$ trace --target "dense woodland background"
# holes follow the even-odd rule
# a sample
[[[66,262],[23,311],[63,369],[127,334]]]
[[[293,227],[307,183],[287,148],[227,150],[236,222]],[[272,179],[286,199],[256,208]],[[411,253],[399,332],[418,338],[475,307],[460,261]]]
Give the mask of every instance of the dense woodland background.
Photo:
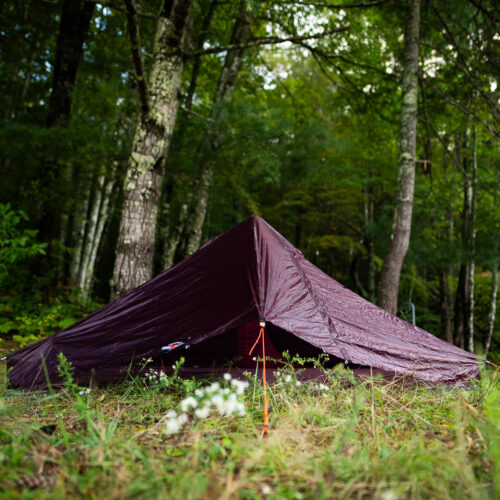
[[[404,262],[400,279],[391,285],[399,297],[398,314],[411,320],[407,302],[415,303],[417,325],[477,353],[500,351],[500,321],[495,322],[500,238],[500,157],[499,130],[500,14],[494,0],[380,0],[355,2],[294,0],[166,0],[96,2],[77,0],[6,0],[0,12],[0,333],[22,345],[63,328],[85,313],[183,259],[210,238],[257,212],[294,244],[319,268],[374,303],[380,279],[390,241],[394,241],[393,216],[399,199],[413,208],[410,248],[397,254]],[[405,79],[412,53],[415,59],[414,89],[418,96],[415,155],[402,155],[404,136]],[[415,174],[414,200],[401,196],[401,189],[413,182],[400,173]]]

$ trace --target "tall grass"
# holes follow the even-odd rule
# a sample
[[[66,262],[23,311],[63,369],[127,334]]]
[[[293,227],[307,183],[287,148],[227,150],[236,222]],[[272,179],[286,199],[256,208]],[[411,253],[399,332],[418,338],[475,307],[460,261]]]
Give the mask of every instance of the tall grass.
[[[260,381],[250,377],[250,388],[245,392],[246,416],[222,417],[213,412],[207,419],[191,419],[177,434],[167,434],[165,425],[167,411],[178,410],[180,401],[204,382],[173,378],[166,387],[148,385],[139,377],[115,386],[95,387],[88,391],[78,388],[69,378],[63,389],[48,392],[24,393],[3,388],[0,403],[0,498],[87,498],[91,499],[156,498],[203,499],[305,498],[454,499],[481,499],[500,498],[500,389],[497,373],[489,372],[469,390],[445,387],[432,388],[409,380],[387,381],[375,378],[351,381],[344,372],[328,372],[327,388],[308,382],[298,385],[293,371],[288,371],[270,386],[270,433],[266,439],[261,436],[263,394]]]

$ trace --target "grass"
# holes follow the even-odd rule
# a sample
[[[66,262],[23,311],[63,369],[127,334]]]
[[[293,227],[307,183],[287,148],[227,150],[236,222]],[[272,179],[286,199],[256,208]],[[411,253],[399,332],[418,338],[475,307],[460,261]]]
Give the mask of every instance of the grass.
[[[171,379],[167,388],[147,387],[138,379],[107,387],[95,387],[83,395],[69,378],[63,390],[26,393],[1,388],[0,411],[0,494],[2,499],[33,498],[81,498],[110,500],[127,498],[232,499],[276,498],[311,499],[349,498],[393,500],[398,499],[500,499],[500,386],[497,373],[490,371],[469,390],[444,387],[432,388],[407,380],[392,381],[370,378],[347,383],[345,372],[330,372],[326,390],[319,389],[317,384],[307,383],[297,386],[293,371],[289,382],[281,381],[270,386],[270,432],[267,438],[261,438],[262,410],[262,386],[250,377],[250,387],[245,391],[246,416],[230,417],[212,416],[202,420],[191,420],[178,434],[165,432],[166,413],[178,409],[180,400],[206,382]]]

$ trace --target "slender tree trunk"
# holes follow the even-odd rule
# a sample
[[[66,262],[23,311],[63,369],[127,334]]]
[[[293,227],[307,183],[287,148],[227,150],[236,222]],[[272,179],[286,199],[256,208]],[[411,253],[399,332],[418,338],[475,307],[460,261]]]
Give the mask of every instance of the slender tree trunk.
[[[393,314],[397,312],[398,293],[401,270],[409,245],[411,226],[415,177],[416,137],[417,121],[418,79],[419,31],[420,9],[420,0],[408,0],[407,14],[405,26],[404,41],[404,52],[402,86],[402,98],[400,132],[400,152],[398,170],[398,178],[393,226],[387,253],[382,270],[377,299],[378,305]]]
[[[466,312],[467,316],[466,325],[466,349],[470,352],[474,352],[474,299],[475,281],[474,277],[475,269],[475,251],[476,229],[477,182],[477,140],[475,128],[473,134],[472,172],[466,172],[466,176],[470,179],[467,183],[467,195],[469,210],[465,215],[467,220],[466,244],[468,259],[468,272],[467,279],[468,281],[466,303]]]
[[[198,52],[202,50],[203,44],[207,37],[207,31],[211,22],[219,0],[211,0],[209,6],[203,19],[201,29],[194,43],[193,51]],[[201,67],[201,55],[197,55],[193,60],[193,64],[190,83],[186,94],[185,105],[186,109],[191,109],[194,96]]]
[[[99,194],[95,199],[95,210],[91,219],[92,229],[89,233],[88,249],[86,253],[87,257],[82,267],[80,282],[83,296],[87,298],[91,295],[94,275],[94,271],[98,248],[100,247],[104,228],[106,222],[109,214],[108,210],[113,186],[113,180],[107,180],[103,175],[98,180]]]
[[[84,196],[77,200],[73,212],[72,237],[69,243],[73,248],[74,252],[70,261],[69,270],[70,279],[74,284],[78,284],[79,277],[82,260],[83,249],[84,245],[88,222],[88,216],[91,205],[91,198],[93,183],[93,179],[84,178],[77,181]]]
[[[189,198],[186,203],[181,206],[179,217],[176,224],[172,226],[169,232],[169,237],[165,241],[163,249],[162,264],[164,270],[172,266],[175,260],[175,254],[177,249],[180,244],[180,240],[182,236],[182,232],[185,226],[189,210]]]
[[[475,260],[475,229],[477,186],[477,164],[475,131],[472,149],[470,140],[471,130],[468,126],[464,134],[462,168],[464,183],[462,225],[462,240],[464,255],[460,273],[459,285],[457,291],[457,297],[456,306],[461,309],[455,311],[457,325],[461,346],[473,353],[474,348],[474,282]],[[463,328],[463,342],[459,333]]]
[[[453,343],[453,333],[451,317],[450,310],[450,293],[448,283],[448,274],[446,269],[442,268],[439,271],[440,295],[441,305],[440,303],[441,315],[441,334],[448,342]]]
[[[490,297],[490,310],[488,318],[488,327],[487,334],[484,345],[484,356],[486,357],[488,353],[490,348],[494,330],[496,315],[496,307],[498,288],[498,273],[499,269],[498,260],[495,260],[492,266],[492,279]]]
[[[468,273],[467,264],[460,265],[459,276],[455,299],[454,326],[454,344],[461,348],[465,348],[466,326],[466,306],[468,281],[467,279]]]
[[[184,65],[182,51],[186,25],[190,9],[189,1],[177,0],[173,2],[166,2],[158,21],[151,73],[149,80],[149,100],[150,110],[142,115],[137,126],[130,157],[124,187],[124,199],[113,275],[112,296],[116,297],[150,279],[152,272],[156,224],[163,166],[170,142],[177,114]]]
[[[192,254],[198,249],[201,243],[203,226],[206,217],[210,188],[213,182],[215,163],[215,155],[221,144],[221,133],[219,127],[224,123],[226,107],[231,102],[237,78],[242,67],[245,49],[239,49],[227,53],[219,79],[211,110],[210,119],[211,127],[198,148],[198,157],[201,164],[201,175],[197,183],[196,196],[187,224],[184,234],[186,254],[181,257]],[[243,45],[250,41],[252,20],[252,13],[246,2],[241,2],[241,13],[235,23],[231,38],[230,45]]]
[[[374,211],[373,176],[371,169],[370,168],[368,186],[365,185],[364,214],[364,229],[366,242],[365,245],[367,250],[368,258],[368,298],[371,302],[375,302],[376,298],[375,294],[376,292],[375,276],[376,272],[375,261],[375,254],[373,238]]]

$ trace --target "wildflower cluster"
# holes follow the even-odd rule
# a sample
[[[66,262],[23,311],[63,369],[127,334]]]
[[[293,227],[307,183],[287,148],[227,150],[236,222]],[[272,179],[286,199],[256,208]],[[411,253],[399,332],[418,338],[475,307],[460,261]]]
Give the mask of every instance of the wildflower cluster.
[[[153,368],[152,366],[148,367],[154,360],[150,357],[148,358],[144,358],[141,362],[141,375],[143,382],[149,390],[158,389],[166,388],[169,384],[169,377],[161,370]]]
[[[248,386],[248,382],[232,378],[227,372],[224,376],[224,387],[218,382],[214,382],[208,386],[203,388],[197,388],[192,395],[190,395],[181,401],[180,406],[180,415],[175,411],[171,411],[167,414],[166,431],[169,434],[177,433],[183,425],[187,423],[190,413],[195,418],[202,419],[207,418],[214,409],[221,416],[232,416],[230,415],[243,416],[246,414],[245,405],[241,399],[245,390]]]
[[[163,371],[150,368],[144,374],[144,378],[148,387],[151,388],[164,388],[168,386],[169,379],[167,375]]]
[[[285,387],[286,388],[295,387],[299,387],[303,384],[298,380],[296,378],[296,376],[289,373],[284,373],[279,370],[277,370],[276,375],[276,385]]]

